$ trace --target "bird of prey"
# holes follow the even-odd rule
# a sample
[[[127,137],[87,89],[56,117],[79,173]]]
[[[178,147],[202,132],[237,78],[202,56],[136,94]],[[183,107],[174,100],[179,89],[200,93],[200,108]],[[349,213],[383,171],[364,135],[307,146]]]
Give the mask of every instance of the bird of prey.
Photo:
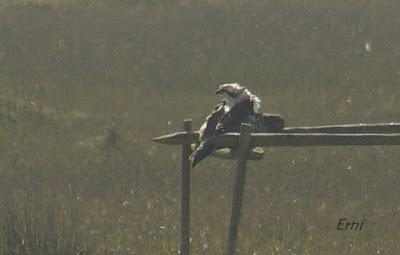
[[[237,132],[242,122],[257,122],[257,117],[261,104],[260,99],[249,91],[246,87],[243,87],[236,83],[229,84],[221,84],[215,94],[223,95],[224,99],[216,105],[213,110],[199,130],[199,144],[190,157],[192,168],[218,148],[214,144],[210,142],[210,138],[214,137],[227,132]]]

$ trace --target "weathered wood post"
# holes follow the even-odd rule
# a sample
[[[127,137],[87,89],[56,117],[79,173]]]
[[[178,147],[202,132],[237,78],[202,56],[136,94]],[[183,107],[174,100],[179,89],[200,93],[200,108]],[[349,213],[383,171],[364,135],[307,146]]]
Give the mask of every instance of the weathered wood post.
[[[245,174],[247,166],[248,155],[250,144],[250,140],[251,126],[247,124],[242,124],[240,128],[240,132],[238,152],[238,157],[236,174],[234,187],[233,191],[232,204],[231,218],[226,255],[234,255],[236,252],[236,244],[240,220],[243,197],[245,182]]]
[[[240,134],[236,133],[223,134],[214,138],[214,143],[224,148],[231,148],[228,152],[220,150],[215,151],[211,156],[226,159],[238,158],[236,176],[233,192],[231,218],[226,255],[234,255],[236,252],[236,244],[241,212],[245,181],[245,173],[247,165],[247,160],[261,160],[263,152],[250,151],[250,147],[270,147],[275,146],[280,147],[284,146],[288,147],[311,146],[385,145],[400,145],[400,123],[378,123],[376,124],[358,124],[305,127],[288,127],[284,129],[282,133],[255,133],[251,134],[251,126],[246,124],[242,124],[240,130]],[[190,165],[189,156],[191,152],[191,144],[198,141],[199,132],[192,132],[191,125],[191,119],[184,120],[184,131],[169,134],[153,138],[153,141],[171,145],[182,145],[182,166],[181,225],[181,254],[189,255],[190,251],[190,227],[189,223],[190,195]]]
[[[190,255],[190,186],[191,188],[190,181],[191,174],[190,171],[190,164],[189,157],[191,153],[191,143],[183,143],[182,146],[182,159],[181,180],[181,246],[180,250],[182,255]],[[185,132],[188,133],[192,132],[192,119],[185,119],[183,127]]]

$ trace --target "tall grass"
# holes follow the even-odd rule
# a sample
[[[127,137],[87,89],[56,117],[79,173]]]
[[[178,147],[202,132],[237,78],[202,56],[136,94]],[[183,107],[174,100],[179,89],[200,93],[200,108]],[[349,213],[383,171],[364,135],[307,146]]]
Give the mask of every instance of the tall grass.
[[[82,218],[76,205],[64,203],[69,199],[62,199],[62,202],[44,195],[35,194],[16,192],[11,194],[3,203],[1,210],[1,231],[0,235],[1,251],[2,254],[93,254],[95,246],[91,245],[87,232],[84,232]]]
[[[400,27],[399,6],[396,1],[226,1],[168,1],[163,3],[143,1],[94,1],[3,1],[0,12],[0,231],[1,253],[9,254],[176,254],[179,249],[179,151],[175,148],[151,143],[151,137],[181,129],[183,118],[191,117],[197,127],[218,99],[212,96],[216,86],[223,82],[240,82],[263,98],[263,111],[282,113],[288,125],[399,121],[398,69],[400,52],[398,32]],[[241,254],[353,254],[378,253],[395,254],[399,249],[399,149],[395,147],[374,146],[338,148],[272,148],[267,150],[264,160],[249,164],[246,194],[238,246]],[[229,219],[233,162],[207,158],[193,173],[192,202],[192,248],[194,254],[219,254],[223,252]],[[342,217],[367,220],[365,231],[357,233],[336,232],[337,221]]]

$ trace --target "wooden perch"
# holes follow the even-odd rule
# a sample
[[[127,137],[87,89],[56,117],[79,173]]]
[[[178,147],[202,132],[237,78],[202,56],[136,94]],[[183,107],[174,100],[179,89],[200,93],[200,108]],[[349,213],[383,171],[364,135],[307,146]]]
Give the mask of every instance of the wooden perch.
[[[250,143],[252,147],[257,146],[267,147],[274,146],[334,146],[359,145],[400,145],[400,134],[329,134],[321,133],[299,134],[287,134],[279,133],[281,134],[271,133],[253,133],[251,136],[251,141]],[[219,136],[212,139],[215,144],[221,146],[232,147],[234,148],[238,146],[240,134],[236,133],[228,133]]]
[[[271,131],[267,129],[261,129],[271,124],[264,124],[258,120],[255,122],[260,124],[261,128],[255,125],[243,124],[240,125],[240,133],[226,133],[209,139],[218,146],[227,148],[214,151],[211,156],[227,159],[237,159],[236,179],[232,199],[232,210],[226,255],[234,255],[236,252],[236,244],[238,233],[245,182],[245,173],[248,160],[257,160],[262,159],[264,150],[259,147],[278,146],[288,146],[292,147],[305,146],[333,146],[386,145],[400,145],[400,123],[357,124],[304,127],[289,127],[282,129],[279,123],[283,124],[283,120],[279,115],[275,116],[256,115],[264,121],[271,121],[278,125],[270,132],[275,132],[278,128],[280,133],[265,133]],[[186,255],[190,254],[190,231],[189,220],[190,198],[190,168],[189,155],[194,148],[194,144],[198,143],[199,137],[198,132],[191,132],[191,120],[185,120],[185,131],[170,134],[154,138],[153,141],[173,145],[182,145],[182,198],[181,202],[182,206],[181,213],[181,253]]]
[[[393,133],[400,133],[400,123],[380,123],[376,124],[358,124],[336,125],[323,126],[299,127],[287,127],[283,129],[283,134],[304,133],[324,133],[349,134],[366,133],[371,134],[375,133],[377,134],[384,133],[388,134]],[[176,145],[197,143],[199,134],[196,132],[188,134],[185,132],[177,132],[154,138],[153,137],[153,141],[161,143],[166,144]]]
[[[199,140],[199,136],[198,132],[190,133],[185,132],[181,131],[183,132],[177,132],[157,137],[156,137],[152,139],[153,141],[165,144],[175,145],[190,144],[197,143]]]
[[[400,145],[400,123],[380,123],[376,124],[361,124],[339,125],[324,126],[304,127],[290,127],[284,128],[283,133],[252,133],[250,143],[253,148],[249,153],[249,160],[259,160],[263,158],[264,150],[259,147],[280,146],[337,146],[360,145]],[[224,159],[236,159],[237,155],[236,150],[230,148],[236,148],[239,140],[239,133],[227,133],[213,138],[214,143],[220,146],[227,147],[213,152],[211,156]],[[192,144],[192,150],[194,144],[198,142],[198,132],[191,133],[183,132],[174,133],[153,138],[153,141],[165,144],[177,145]]]
[[[378,123],[374,124],[357,124],[335,125],[316,126],[306,127],[288,127],[284,128],[283,132],[286,133],[348,133],[346,134],[355,133],[400,133],[400,123]]]
[[[210,156],[223,159],[237,159],[237,150],[229,148],[222,148],[224,149],[220,149],[213,152]],[[264,150],[260,147],[255,147],[250,150],[248,154],[248,159],[250,160],[257,161],[263,159]],[[195,144],[192,144],[192,150],[196,149],[195,148]]]

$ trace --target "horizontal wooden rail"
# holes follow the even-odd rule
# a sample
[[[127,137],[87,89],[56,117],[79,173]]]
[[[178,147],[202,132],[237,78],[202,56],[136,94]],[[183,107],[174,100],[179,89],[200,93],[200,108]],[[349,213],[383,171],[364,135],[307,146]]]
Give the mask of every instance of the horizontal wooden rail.
[[[400,134],[327,134],[323,133],[301,134],[266,133],[252,133],[250,144],[252,147],[257,146],[263,147],[276,146],[335,146],[360,145],[400,145]],[[238,147],[239,137],[239,133],[228,133],[219,136],[212,139],[215,144],[219,146],[234,147]]]
[[[210,156],[222,159],[237,159],[238,153],[237,155],[237,150],[228,148],[225,148],[214,151]],[[263,159],[264,152],[263,148],[257,147],[255,147],[250,150],[249,150],[247,158],[252,161],[257,161]]]
[[[359,133],[400,133],[400,123],[377,123],[375,124],[356,124],[334,125],[317,126],[303,127],[288,127],[284,128],[283,133],[346,133],[344,134]]]
[[[400,134],[400,123],[379,123],[377,124],[357,124],[337,125],[321,126],[299,127],[287,127],[283,129],[283,134],[304,134],[315,133],[338,134],[348,134],[348,135],[360,133],[371,134]],[[157,137],[152,139],[154,141],[166,144],[176,145],[197,143],[199,138],[198,132],[191,133],[181,132],[177,132]],[[282,133],[273,133],[268,137],[276,135]],[[263,135],[261,132],[257,135]],[[291,146],[289,145],[280,145],[283,146]],[[275,138],[278,139],[284,139],[282,138]],[[296,145],[299,146],[305,146],[303,145]],[[253,133],[252,135],[256,135]]]
[[[165,144],[175,145],[190,144],[197,143],[199,140],[199,136],[198,132],[191,133],[181,132],[176,132],[174,133],[173,133],[157,137],[156,137],[152,139],[153,141]]]

